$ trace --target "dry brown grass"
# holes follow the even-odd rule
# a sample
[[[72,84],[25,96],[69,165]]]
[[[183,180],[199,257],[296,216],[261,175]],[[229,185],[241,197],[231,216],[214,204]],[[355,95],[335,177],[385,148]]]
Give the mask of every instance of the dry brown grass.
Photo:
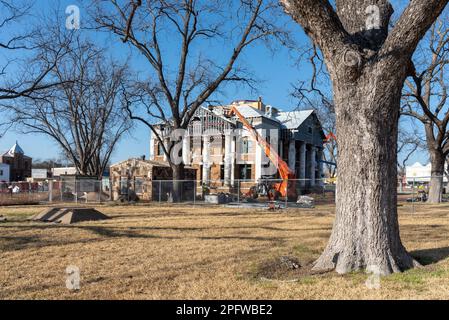
[[[104,206],[97,209],[114,218],[107,221],[86,223],[70,226],[66,226],[27,222],[26,218],[42,209],[42,207],[17,207],[1,208],[0,212],[10,220],[0,225],[0,299],[9,299],[243,299],[385,299],[432,298],[449,299],[449,205],[433,206],[416,205],[414,214],[410,214],[412,208],[408,204],[400,208],[400,220],[403,240],[407,248],[427,265],[423,268],[383,278],[380,290],[370,290],[365,286],[366,274],[358,273],[342,276],[333,273],[322,275],[302,275],[296,282],[263,280],[257,276],[260,266],[274,258],[282,256],[296,256],[303,265],[317,258],[327,241],[333,221],[333,206],[320,206],[313,210],[298,209],[279,212],[233,209],[218,207],[198,207]],[[72,292],[65,288],[65,268],[70,265],[77,265],[81,271],[81,291]]]

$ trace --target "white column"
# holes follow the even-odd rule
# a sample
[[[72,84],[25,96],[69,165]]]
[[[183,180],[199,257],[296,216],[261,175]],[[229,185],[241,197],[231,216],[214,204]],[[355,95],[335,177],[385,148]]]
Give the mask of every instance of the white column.
[[[254,142],[256,146],[255,151],[255,179],[257,183],[262,176],[262,153],[263,151],[260,145],[257,141],[253,141],[253,144]],[[262,129],[257,129],[259,135],[263,136]]]
[[[170,138],[163,138],[164,144],[166,150],[169,151],[170,142]],[[168,157],[166,153],[164,151],[164,162],[168,162]]]
[[[310,186],[313,187],[316,185],[316,147],[314,146],[311,147],[310,166],[310,177],[311,181]]]
[[[231,183],[232,161],[232,150],[231,152],[232,144],[232,139],[231,132],[229,132],[231,131],[225,132],[225,145],[224,164],[224,185],[228,187]]]
[[[306,161],[306,152],[307,152],[306,148],[306,144],[305,142],[301,142],[299,155],[300,159],[299,158],[300,163],[299,168],[299,177],[297,178],[301,179],[300,184],[301,187],[305,187],[306,184],[304,179],[306,179],[306,166],[307,168]]]
[[[322,178],[323,172],[323,163],[321,162],[323,159],[323,151],[324,150],[320,149],[318,151],[318,159],[316,160],[320,161],[318,164],[318,175],[317,179],[319,179],[318,183],[321,188],[324,184],[323,177]]]
[[[294,173],[296,170],[296,146],[296,142],[295,140],[291,140],[289,143],[288,162],[290,168]]]
[[[210,136],[208,135],[204,135],[203,138],[203,148],[202,152],[203,156],[203,175],[202,180],[203,178],[203,183],[209,184],[210,180]]]
[[[235,174],[236,156],[236,140],[232,135],[231,137],[231,175],[230,180],[231,182],[231,186],[235,187]]]
[[[184,165],[190,165],[191,163],[190,136],[186,133],[183,138],[182,152],[182,156]]]
[[[151,131],[150,136],[150,145],[149,160],[154,160],[154,152],[155,142],[154,135]]]

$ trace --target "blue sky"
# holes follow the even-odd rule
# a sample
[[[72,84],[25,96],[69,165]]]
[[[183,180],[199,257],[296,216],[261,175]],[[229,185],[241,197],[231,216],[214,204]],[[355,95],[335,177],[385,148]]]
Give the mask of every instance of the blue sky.
[[[292,53],[285,49],[278,49],[274,54],[262,44],[258,44],[248,49],[240,59],[240,64],[244,64],[256,77],[262,81],[258,86],[258,93],[253,93],[247,88],[238,88],[230,87],[223,90],[224,94],[223,101],[228,102],[239,99],[256,99],[260,94],[265,102],[284,110],[290,110],[295,108],[297,102],[291,96],[293,84],[301,80],[307,80],[310,76],[310,66],[305,62],[300,65],[297,65]],[[0,150],[7,150],[17,140],[28,155],[36,159],[59,158],[59,147],[45,136],[27,135],[10,130],[0,141]],[[138,124],[132,133],[122,139],[111,159],[112,163],[125,159],[149,154],[149,129],[142,125]],[[120,57],[127,58],[132,52],[116,38],[102,35],[95,35],[100,42],[107,42],[113,50],[115,58]],[[140,71],[148,69],[148,64],[135,51],[131,56],[131,61],[134,68]],[[83,14],[85,14],[83,3],[62,0],[59,13],[65,21],[65,7],[70,4],[77,4],[81,10],[81,26],[83,26]],[[307,46],[307,41],[305,36],[297,25],[292,24],[296,39],[300,45]],[[55,1],[45,1],[39,0],[37,4],[37,10],[46,11],[48,6]],[[410,159],[410,163],[417,161],[426,162],[428,154],[422,153],[416,155]],[[227,55],[225,51],[221,58],[225,59]],[[174,59],[172,63],[177,63]]]

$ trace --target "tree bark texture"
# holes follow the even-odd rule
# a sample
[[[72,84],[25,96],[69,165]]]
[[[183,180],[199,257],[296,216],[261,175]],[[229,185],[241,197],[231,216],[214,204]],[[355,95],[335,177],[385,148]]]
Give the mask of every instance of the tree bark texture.
[[[388,27],[393,10],[388,0],[367,1],[363,0],[337,0],[335,9],[328,0],[281,0],[286,12],[301,25],[317,47],[321,49],[333,86],[334,99],[336,106],[337,137],[339,149],[336,216],[330,240],[322,255],[315,263],[314,270],[335,270],[342,273],[365,269],[384,275],[405,270],[417,264],[402,245],[399,230],[397,211],[397,155],[398,121],[403,84],[410,71],[410,59],[419,41],[444,8],[447,1],[436,0],[423,2],[412,0],[393,29],[388,34]],[[376,28],[367,29],[367,13],[370,5],[376,5],[379,15]]]
[[[443,186],[444,169],[445,161],[445,155],[441,149],[429,149],[431,160],[431,175],[429,192],[428,199],[428,203],[435,204],[440,203],[442,198]]]
[[[171,166],[173,173],[173,190],[172,194],[173,198],[173,202],[177,203],[182,201],[183,187],[183,180],[185,179],[184,170],[185,165],[182,163],[178,164],[172,164]]]
[[[401,271],[413,267],[415,263],[403,246],[400,238],[397,213],[397,167],[391,164],[397,164],[397,144],[399,105],[401,94],[401,79],[385,79],[385,73],[381,67],[375,67],[371,70],[365,68],[364,75],[359,78],[357,86],[341,86],[337,80],[335,84],[335,100],[337,108],[337,134],[340,151],[338,166],[337,200],[336,217],[332,234],[326,249],[315,265],[315,270],[329,270],[334,269],[339,273],[346,273],[354,270],[367,269],[384,274]]]

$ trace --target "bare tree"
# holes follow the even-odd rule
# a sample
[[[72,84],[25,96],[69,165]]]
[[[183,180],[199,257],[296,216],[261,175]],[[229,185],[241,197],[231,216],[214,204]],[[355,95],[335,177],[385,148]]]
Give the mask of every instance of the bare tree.
[[[0,0],[0,49],[0,139],[13,125],[5,111],[3,104],[15,99],[36,99],[39,94],[46,90],[58,85],[59,83],[49,80],[49,74],[55,68],[56,64],[67,52],[67,45],[70,41],[71,35],[68,35],[64,38],[55,39],[53,34],[48,34],[45,25],[36,25],[32,22],[31,13],[33,2],[26,0],[12,1]],[[48,49],[55,53],[52,60],[41,59],[40,54]]]
[[[332,101],[323,94],[318,88],[313,89],[308,93],[316,93],[319,91],[318,95],[321,98],[317,100],[315,99],[311,100],[303,89],[307,91],[310,90],[303,87],[296,87],[293,96],[301,101],[301,104],[305,103],[304,108],[308,109],[312,108],[316,113],[327,138],[325,142],[325,146],[323,156],[325,163],[325,165],[329,178],[335,178],[337,174],[338,144],[335,138],[336,124],[335,107]]]
[[[406,175],[406,166],[411,156],[418,150],[423,149],[425,144],[422,140],[418,131],[416,128],[411,132],[403,126],[399,128],[398,141],[398,154],[402,156],[400,161],[398,156],[398,175],[402,180]]]
[[[449,82],[446,76],[449,65],[449,27],[446,17],[437,21],[432,27],[425,40],[425,42],[415,56],[414,61],[415,70],[410,78],[406,80],[406,85],[404,89],[403,100],[402,114],[413,117],[422,123],[425,129],[427,148],[430,155],[431,163],[431,178],[428,202],[433,203],[440,203],[443,184],[444,168],[449,152],[449,134],[448,130],[449,120],[449,108],[447,104],[448,95],[447,90]]]
[[[337,174],[338,145],[335,137],[336,127],[335,106],[330,100],[324,100],[316,110],[322,126],[326,134],[326,137],[328,137],[325,142],[325,150],[323,154],[326,168],[330,178],[335,178]]]
[[[62,162],[55,158],[51,158],[53,159],[44,159],[46,160],[40,159],[33,159],[33,169],[45,169],[50,170],[54,168],[59,168],[64,166]]]
[[[123,135],[131,129],[131,122],[127,114],[123,112],[124,103],[122,93],[123,87],[127,87],[128,75],[127,67],[119,65],[111,59],[107,59],[98,48],[88,42],[77,37],[72,44],[70,52],[59,62],[51,73],[52,78],[63,84],[41,93],[45,98],[29,101],[24,108],[22,104],[15,103],[8,106],[13,115],[12,120],[26,133],[34,133],[43,134],[54,140],[60,147],[67,158],[74,164],[81,175],[101,177],[118,142]]]
[[[31,21],[30,12],[34,4],[30,1],[12,1],[0,0],[0,33],[2,37],[0,40],[0,53],[4,62],[0,65],[0,101],[15,99],[22,97],[27,97],[32,98],[35,93],[52,87],[59,84],[48,80],[48,75],[54,68],[57,62],[66,52],[66,46],[68,42],[68,38],[63,41],[56,42],[46,35],[46,30],[43,25],[35,26],[28,28],[22,23]],[[38,58],[39,51],[44,47],[50,47],[59,54],[53,56],[53,61],[43,61]],[[10,72],[11,68],[15,72]],[[24,56],[28,58],[19,57]]]
[[[287,35],[270,22],[276,20],[276,15],[282,14],[277,1],[265,0],[217,1],[187,0],[130,1],[122,6],[115,0],[104,1],[97,0],[93,15],[97,25],[103,30],[107,30],[118,36],[123,42],[127,42],[145,57],[149,64],[148,75],[156,79],[141,85],[141,93],[146,93],[144,110],[137,111],[128,108],[131,118],[140,121],[149,127],[161,144],[173,171],[173,178],[181,181],[184,177],[184,164],[172,161],[171,152],[176,140],[166,145],[155,125],[162,124],[171,129],[186,129],[195,113],[200,106],[210,100],[212,95],[224,84],[229,83],[251,84],[252,80],[244,68],[237,65],[238,58],[247,47],[259,40],[275,35],[285,41]],[[223,49],[210,49],[218,43]],[[175,202],[179,192],[175,188],[174,193]],[[222,54],[229,52],[228,58],[223,59]],[[177,63],[169,63],[174,55]],[[221,50],[217,56],[216,50]]]
[[[444,9],[448,0],[411,0],[396,23],[391,28],[393,8],[388,0],[336,0],[334,6],[329,0],[280,0],[288,14],[301,25],[316,47],[320,49],[332,82],[337,122],[337,134],[339,151],[336,218],[330,239],[323,253],[314,265],[315,270],[335,270],[339,273],[346,273],[354,270],[365,269],[383,274],[402,271],[417,264],[403,246],[400,238],[397,214],[397,192],[396,188],[398,120],[402,90],[405,80],[411,71],[411,58],[419,42]]]

